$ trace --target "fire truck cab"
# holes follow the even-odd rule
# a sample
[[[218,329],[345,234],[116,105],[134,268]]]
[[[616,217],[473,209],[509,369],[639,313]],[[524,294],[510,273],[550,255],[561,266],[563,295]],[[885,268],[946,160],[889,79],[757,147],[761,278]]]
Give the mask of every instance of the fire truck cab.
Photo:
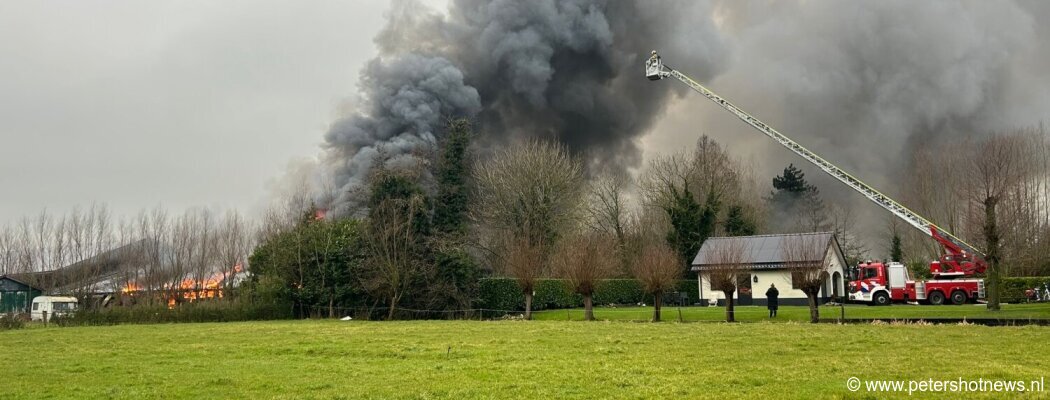
[[[985,294],[983,279],[937,279],[925,281],[912,279],[906,265],[896,262],[885,263],[868,261],[860,264],[850,273],[849,300],[853,302],[860,302],[875,305],[888,305],[893,302],[919,302],[937,305],[945,304],[946,300],[957,305],[984,298]]]

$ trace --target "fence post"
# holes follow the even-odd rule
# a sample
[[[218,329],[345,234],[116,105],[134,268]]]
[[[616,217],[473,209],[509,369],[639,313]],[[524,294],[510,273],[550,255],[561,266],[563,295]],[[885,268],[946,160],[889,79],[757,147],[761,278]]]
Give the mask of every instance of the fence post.
[[[44,324],[46,327],[48,324],[48,311],[44,310],[46,311],[42,311],[42,316]]]
[[[678,313],[679,321],[680,323],[684,322],[684,321],[680,304],[678,307]]]

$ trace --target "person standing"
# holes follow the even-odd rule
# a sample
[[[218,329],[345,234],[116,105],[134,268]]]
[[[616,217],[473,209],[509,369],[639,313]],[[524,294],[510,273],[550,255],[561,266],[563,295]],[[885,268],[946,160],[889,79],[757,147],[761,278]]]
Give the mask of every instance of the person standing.
[[[769,317],[772,318],[776,317],[778,306],[778,300],[779,292],[774,283],[770,287],[765,294],[767,298],[767,307],[769,311]]]

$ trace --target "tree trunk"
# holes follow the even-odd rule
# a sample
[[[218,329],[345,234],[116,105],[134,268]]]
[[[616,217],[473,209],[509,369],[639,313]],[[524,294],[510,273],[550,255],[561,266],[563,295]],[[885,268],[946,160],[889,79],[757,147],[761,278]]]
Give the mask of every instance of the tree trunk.
[[[654,296],[654,312],[652,322],[661,322],[661,309],[662,293],[655,293]]]
[[[334,297],[330,294],[328,307],[329,309],[329,318],[335,318],[334,307]]]
[[[531,320],[532,312],[532,306],[533,294],[530,290],[530,292],[525,293],[525,313],[524,318],[527,320]]]
[[[390,305],[387,317],[388,322],[389,321],[393,320],[397,302],[397,297],[396,295],[392,295],[390,299]]]
[[[583,297],[583,301],[585,309],[584,319],[587,321],[594,321],[593,309],[592,298],[592,294],[585,294]]]
[[[810,323],[818,323],[819,319],[819,308],[817,300],[817,291],[809,291],[807,295],[810,311]]]
[[[984,232],[986,239],[986,245],[987,253],[985,258],[988,264],[987,283],[987,309],[996,311],[1000,310],[999,294],[1000,282],[999,247],[999,237],[996,218],[996,208],[998,200],[998,196],[990,196],[984,200],[985,210],[985,221]]]
[[[734,291],[725,291],[723,292],[726,298],[726,322],[735,322],[734,298],[733,297]]]

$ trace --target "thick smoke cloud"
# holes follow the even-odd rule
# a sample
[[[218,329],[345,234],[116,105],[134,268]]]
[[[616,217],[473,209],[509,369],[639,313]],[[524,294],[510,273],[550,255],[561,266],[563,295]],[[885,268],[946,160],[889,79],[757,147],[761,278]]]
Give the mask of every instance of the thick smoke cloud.
[[[718,90],[800,140],[845,156],[839,161],[855,170],[873,171],[876,176],[890,172],[885,165],[899,163],[908,145],[987,133],[1012,124],[1031,123],[1017,118],[1012,108],[1031,99],[1009,93],[1012,87],[1028,78],[1013,71],[1023,56],[1032,52],[1038,39],[1034,34],[1035,17],[1013,2],[918,2],[896,1],[852,3],[825,1],[812,1],[801,3],[777,3],[764,7],[742,7],[736,2],[719,5],[726,16],[726,32],[736,39],[734,65],[712,83]]]
[[[392,163],[407,163],[415,150],[434,142],[441,123],[447,115],[473,115],[481,108],[477,90],[464,84],[462,72],[445,58],[406,54],[384,59],[374,59],[365,67],[360,85],[366,96],[362,101],[369,106],[360,113],[336,122],[325,137],[329,149],[325,163],[332,168],[332,179],[339,183],[342,195],[337,200],[345,203],[355,193],[353,189],[362,185],[379,152],[387,152]]]
[[[482,145],[494,146],[522,138],[536,137],[557,140],[588,159],[592,166],[622,168],[638,165],[641,154],[634,140],[648,129],[674,91],[652,86],[642,76],[642,65],[650,49],[657,48],[683,55],[679,59],[697,68],[699,78],[711,78],[723,69],[726,50],[711,17],[711,7],[708,3],[668,2],[654,6],[648,2],[588,1],[452,1],[447,15],[437,14],[409,1],[395,4],[388,26],[376,39],[381,54],[361,73],[362,108],[334,124],[326,136],[326,162],[338,191],[333,207],[340,211],[354,207],[353,192],[364,182],[380,148],[394,160],[409,161],[420,147],[438,140],[445,117],[458,116],[475,117]]]
[[[406,1],[394,5],[387,28],[376,37],[380,53],[361,75],[362,102],[356,112],[333,125],[326,138],[326,162],[336,183],[337,207],[354,206],[349,193],[364,180],[379,147],[397,160],[410,161],[416,148],[438,140],[445,116],[475,117],[483,147],[492,147],[530,136],[558,140],[586,158],[592,168],[634,168],[642,165],[641,136],[652,133],[646,141],[663,144],[643,149],[648,153],[678,151],[704,133],[729,144],[731,150],[754,160],[760,177],[767,178],[797,159],[713,105],[688,93],[685,86],[669,82],[652,83],[641,77],[642,64],[650,49],[659,49],[668,62],[850,171],[895,196],[895,177],[908,167],[909,148],[1045,122],[1050,101],[1050,28],[1036,22],[1050,19],[1050,9],[1045,2],[934,2],[888,1],[872,2],[802,1],[790,2],[523,1],[453,0],[444,15]],[[850,191],[802,165],[834,203],[866,204]]]
[[[919,145],[935,150],[951,141],[997,133],[1050,120],[1050,27],[1038,22],[1050,19],[1050,6],[1045,2],[913,2],[909,1],[841,2],[836,1],[750,2],[729,1],[716,3],[713,10],[733,56],[728,69],[705,84],[761,119],[893,197],[902,197],[901,176],[925,165],[913,163],[909,153]],[[669,152],[691,144],[699,130],[728,145],[733,153],[752,161],[763,184],[793,161],[820,189],[827,203],[851,208],[861,221],[861,233],[872,238],[882,235],[887,213],[706,101],[692,96],[672,105],[672,113],[652,130],[650,153]],[[881,240],[872,242],[872,249],[882,253]],[[683,72],[692,72],[693,66],[682,65]],[[665,52],[665,59],[672,63],[674,55]]]

